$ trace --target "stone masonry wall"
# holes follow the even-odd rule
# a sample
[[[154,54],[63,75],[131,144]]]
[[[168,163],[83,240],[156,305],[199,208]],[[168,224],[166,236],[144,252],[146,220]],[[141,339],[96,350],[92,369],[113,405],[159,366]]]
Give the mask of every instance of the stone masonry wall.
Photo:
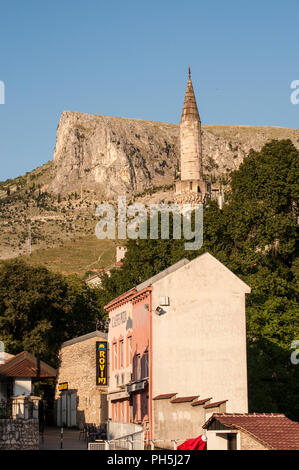
[[[55,398],[57,399],[60,395],[58,388],[58,384],[62,382],[68,382],[68,390],[72,389],[77,391],[78,402],[77,413],[77,426],[81,423],[94,423],[97,425],[104,424],[107,419],[107,398],[106,400],[107,387],[96,385],[96,341],[106,340],[104,338],[94,337],[86,340],[63,347],[60,352],[60,366],[58,370],[57,385]]]
[[[240,431],[241,443],[241,450],[269,450],[269,448],[264,445],[257,440],[252,437],[248,434],[244,432]]]
[[[38,420],[36,419],[25,420],[19,419],[14,420],[10,419],[0,419],[0,450],[39,450],[39,427]]]
[[[181,158],[181,180],[198,180],[202,178],[201,169],[201,161],[202,157],[201,152],[201,129],[199,121],[183,121],[180,125]]]

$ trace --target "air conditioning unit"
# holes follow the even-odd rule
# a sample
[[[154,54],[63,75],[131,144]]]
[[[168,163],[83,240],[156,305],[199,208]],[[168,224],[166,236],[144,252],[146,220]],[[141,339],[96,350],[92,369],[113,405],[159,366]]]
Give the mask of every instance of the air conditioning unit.
[[[164,306],[168,306],[170,305],[170,301],[168,296],[163,296],[159,298],[159,305]]]

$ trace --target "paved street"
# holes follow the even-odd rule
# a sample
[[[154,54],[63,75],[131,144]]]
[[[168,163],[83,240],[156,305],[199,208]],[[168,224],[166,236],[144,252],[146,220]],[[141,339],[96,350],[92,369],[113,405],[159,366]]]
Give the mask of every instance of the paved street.
[[[86,441],[79,439],[79,430],[68,429],[64,429],[63,436],[63,450],[87,450],[87,445]],[[40,436],[40,450],[60,450],[61,441],[60,440],[60,428],[52,427],[50,428],[45,428],[44,435],[44,441],[42,444]]]

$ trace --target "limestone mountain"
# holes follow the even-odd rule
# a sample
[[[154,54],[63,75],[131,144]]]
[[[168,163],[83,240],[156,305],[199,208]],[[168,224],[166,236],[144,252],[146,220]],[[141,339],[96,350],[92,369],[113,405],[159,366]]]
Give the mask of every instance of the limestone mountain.
[[[172,184],[179,174],[179,125],[133,119],[89,115],[81,113],[65,111],[61,117],[57,132],[57,140],[53,158],[54,170],[54,177],[49,187],[50,191],[64,193],[82,187],[86,189],[96,189],[103,197],[110,198],[120,194],[139,192],[151,187]],[[225,175],[240,165],[250,148],[260,149],[265,142],[272,138],[291,138],[295,145],[299,145],[299,131],[280,128],[257,128],[238,126],[203,126],[203,169],[206,176],[212,173],[216,176]]]
[[[128,194],[128,200],[141,200],[146,203],[162,200],[167,203],[172,200],[174,181],[179,175],[179,125],[115,117],[93,116],[76,112],[65,111],[61,117],[57,132],[57,139],[53,160],[23,176],[0,183],[0,260],[21,255],[33,263],[45,263],[48,267],[64,272],[77,272],[81,274],[89,270],[97,269],[114,261],[115,247],[114,242],[97,240],[94,233],[96,223],[95,208],[100,202],[112,199],[118,194]],[[267,140],[289,138],[299,148],[299,130],[268,127],[222,126],[203,126],[203,175],[209,180],[227,183],[230,171],[237,168],[249,152],[250,148],[260,149]]]

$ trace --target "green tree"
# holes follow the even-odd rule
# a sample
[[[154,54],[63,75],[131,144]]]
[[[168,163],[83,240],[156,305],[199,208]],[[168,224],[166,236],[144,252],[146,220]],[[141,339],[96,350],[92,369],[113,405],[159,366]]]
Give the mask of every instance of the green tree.
[[[62,342],[95,329],[95,316],[100,316],[97,297],[78,276],[65,277],[60,274],[51,272],[43,267],[32,267],[21,261],[16,260],[2,263],[0,270],[0,323],[1,339],[5,344],[6,351],[15,354],[23,350],[27,350],[53,365],[57,365],[57,353]]]

